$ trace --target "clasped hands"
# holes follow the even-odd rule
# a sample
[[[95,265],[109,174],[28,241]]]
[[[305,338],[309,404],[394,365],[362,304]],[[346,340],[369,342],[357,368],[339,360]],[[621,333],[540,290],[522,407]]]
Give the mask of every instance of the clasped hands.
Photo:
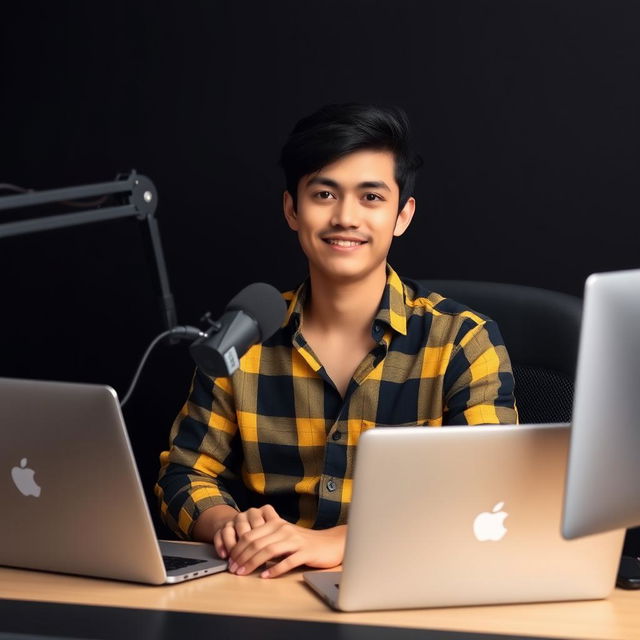
[[[277,577],[301,565],[305,565],[315,568],[330,568],[341,564],[343,558],[346,534],[346,524],[323,530],[314,530],[292,524],[280,517],[270,504],[259,508],[254,508],[238,513],[215,530],[213,540],[216,551],[221,558],[228,559],[230,572],[239,575],[248,575],[267,562],[276,560],[275,564],[262,571],[260,575],[263,578]]]

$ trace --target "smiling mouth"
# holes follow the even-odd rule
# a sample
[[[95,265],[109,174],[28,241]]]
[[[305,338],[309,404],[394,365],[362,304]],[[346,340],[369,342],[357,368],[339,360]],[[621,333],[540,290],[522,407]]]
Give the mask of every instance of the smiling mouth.
[[[366,243],[366,241],[343,240],[339,239],[325,238],[322,240],[328,244],[345,247],[359,246]]]

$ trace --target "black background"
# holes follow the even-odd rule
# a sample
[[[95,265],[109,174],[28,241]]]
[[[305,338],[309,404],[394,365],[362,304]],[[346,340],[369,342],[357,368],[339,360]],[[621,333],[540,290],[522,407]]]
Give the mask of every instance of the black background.
[[[454,278],[503,281],[544,287],[581,295],[585,276],[595,271],[639,267],[637,205],[640,86],[640,4],[632,1],[361,0],[185,1],[173,3],[134,0],[130,2],[4,2],[0,19],[1,93],[0,181],[41,189],[106,181],[132,168],[152,178],[159,191],[158,217],[180,322],[196,324],[204,310],[219,315],[229,298],[251,281],[267,281],[282,289],[293,287],[306,274],[306,263],[280,211],[284,180],[277,163],[280,148],[296,120],[326,103],[353,101],[403,105],[412,120],[414,146],[426,160],[416,185],[417,213],[409,232],[395,243],[389,260],[401,275],[423,278]],[[122,395],[148,342],[162,327],[136,220],[124,220],[0,241],[1,317],[0,376],[109,383]],[[144,482],[150,493],[170,425],[186,394],[193,366],[184,347],[159,347],[153,355],[125,414]],[[2,214],[2,219],[20,219],[21,214]]]

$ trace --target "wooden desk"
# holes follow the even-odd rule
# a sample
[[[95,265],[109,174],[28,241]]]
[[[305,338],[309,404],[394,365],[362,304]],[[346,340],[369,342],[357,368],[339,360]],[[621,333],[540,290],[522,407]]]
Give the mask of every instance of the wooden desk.
[[[295,620],[448,630],[502,634],[606,640],[638,640],[640,636],[640,591],[615,590],[607,600],[558,603],[492,606],[355,613],[338,613],[331,610],[307,588],[302,579],[301,570],[278,579],[264,580],[256,576],[239,577],[226,572],[176,585],[155,587],[104,580],[0,568],[0,598],[4,599],[108,606]]]

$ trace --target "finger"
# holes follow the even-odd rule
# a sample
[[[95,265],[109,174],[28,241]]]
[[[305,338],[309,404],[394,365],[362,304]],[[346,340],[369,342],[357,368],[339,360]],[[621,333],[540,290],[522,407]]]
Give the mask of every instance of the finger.
[[[278,520],[281,519],[279,515],[271,504],[267,504],[260,508],[264,519],[266,521]]]
[[[306,563],[304,552],[301,550],[286,557],[286,558],[267,569],[260,574],[260,578],[274,578],[280,576],[297,567]]]
[[[232,521],[239,539],[242,535],[251,530],[251,526],[248,519],[247,512],[240,512]]]
[[[237,543],[238,539],[235,527],[234,526],[233,521],[228,521],[219,531],[221,538],[222,542],[225,548],[228,556]]]
[[[248,522],[252,530],[265,524],[265,518],[261,509],[252,508],[247,511],[246,514]]]
[[[278,530],[283,528],[283,521],[273,521],[266,523],[260,527],[251,530],[238,538],[237,542],[233,548],[233,550],[229,550],[232,556],[233,561],[237,563],[242,554],[253,545],[254,550],[258,548],[260,539],[273,534]]]
[[[215,550],[217,554],[220,558],[224,559],[228,556],[224,543],[222,539],[221,529],[219,529],[214,535],[213,541]]]
[[[236,573],[239,575],[249,574],[269,560],[291,554],[299,550],[296,540],[289,538],[282,538],[277,532],[271,536],[264,537],[258,540],[254,546],[249,547],[236,563]]]

